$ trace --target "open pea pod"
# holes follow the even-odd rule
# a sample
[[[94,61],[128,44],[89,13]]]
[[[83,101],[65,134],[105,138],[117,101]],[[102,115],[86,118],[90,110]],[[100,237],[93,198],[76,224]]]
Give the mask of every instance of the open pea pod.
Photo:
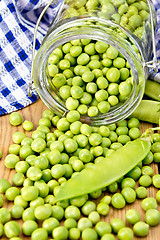
[[[127,144],[111,154],[109,157],[105,158],[96,164],[90,167],[83,170],[77,175],[69,180],[62,186],[60,188],[55,198],[55,202],[62,200],[68,199],[82,195],[92,192],[109,185],[120,178],[126,174],[145,158],[145,156],[149,153],[151,145],[149,141],[142,139],[138,139],[133,141],[127,143]]]

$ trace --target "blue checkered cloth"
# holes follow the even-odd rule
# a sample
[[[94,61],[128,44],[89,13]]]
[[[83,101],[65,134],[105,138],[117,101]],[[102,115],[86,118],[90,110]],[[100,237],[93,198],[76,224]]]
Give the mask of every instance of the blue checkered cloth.
[[[0,0],[0,116],[23,108],[34,102],[38,99],[38,95],[36,91],[33,91],[32,97],[29,97],[27,91],[28,84],[30,80],[31,65],[32,53],[32,48],[34,28],[38,18],[42,10],[50,0]],[[54,18],[56,13],[59,8],[59,3],[63,0],[59,0],[54,6],[50,6],[42,20],[40,26],[40,31],[38,32],[36,44],[36,50],[38,50],[41,42],[50,24]],[[153,0],[157,11],[157,21],[160,27],[160,0]],[[157,31],[156,45],[157,43],[157,55],[160,59],[160,28]],[[160,81],[160,73],[155,74],[152,70],[151,73],[151,78]]]

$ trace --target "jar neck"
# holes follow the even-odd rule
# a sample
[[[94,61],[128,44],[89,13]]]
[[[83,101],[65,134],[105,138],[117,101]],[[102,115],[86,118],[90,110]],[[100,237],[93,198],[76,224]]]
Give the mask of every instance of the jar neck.
[[[108,20],[102,19],[95,17],[75,17],[75,18],[63,20],[55,25],[51,26],[51,27],[43,41],[42,45],[38,52],[34,62],[34,69],[33,74],[34,82],[36,86],[38,92],[42,99],[48,106],[48,107],[53,109],[61,116],[67,112],[67,110],[63,102],[57,94],[56,95],[52,88],[48,82],[48,77],[46,73],[47,62],[50,55],[54,49],[63,44],[69,41],[76,39],[84,39],[86,38],[94,40],[102,41],[116,48],[127,60],[131,68],[133,76],[134,88],[132,95],[129,99],[125,101],[125,104],[121,104],[111,111],[106,116],[103,114],[97,117],[87,120],[95,125],[106,124],[110,124],[114,122],[119,121],[125,118],[131,114],[135,109],[137,107],[143,96],[145,85],[145,80],[147,76],[147,69],[145,69],[144,64],[146,57],[143,53],[143,49],[140,43],[130,34],[124,30],[116,24]],[[132,44],[136,45],[139,51],[139,56],[133,47]],[[121,34],[122,30],[125,35],[127,35],[127,39],[123,38]],[[39,64],[42,68],[40,70]]]

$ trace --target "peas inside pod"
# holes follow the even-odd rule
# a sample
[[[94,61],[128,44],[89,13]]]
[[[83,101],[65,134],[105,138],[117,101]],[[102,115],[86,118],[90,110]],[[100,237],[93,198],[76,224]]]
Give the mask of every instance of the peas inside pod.
[[[103,42],[89,39],[77,39],[63,44],[52,52],[48,59],[48,66],[47,70],[50,77],[51,83],[53,88],[64,102],[64,103],[68,111],[77,110],[80,115],[87,115],[90,117],[94,117],[100,114],[105,114],[126,100],[131,95],[133,87],[132,77],[132,73],[127,61],[117,49]]]

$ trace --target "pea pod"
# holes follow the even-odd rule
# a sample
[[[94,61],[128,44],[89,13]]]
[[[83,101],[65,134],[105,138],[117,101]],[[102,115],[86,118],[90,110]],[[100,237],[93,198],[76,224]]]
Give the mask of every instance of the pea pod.
[[[146,95],[151,98],[155,100],[160,101],[160,83],[150,80],[147,80],[145,90],[145,95]]]
[[[134,117],[140,120],[145,121],[152,123],[154,123],[159,124],[160,114],[160,102],[151,100],[142,100],[137,108],[132,114],[130,117]]]
[[[60,188],[55,198],[55,202],[62,200],[68,199],[89,193],[95,191],[104,187],[114,182],[123,176],[136,166],[140,162],[143,160],[150,150],[151,145],[149,141],[142,139],[138,139],[128,143],[113,153],[108,157],[101,160],[101,161],[94,165],[81,171],[78,175],[70,179],[62,186]]]

